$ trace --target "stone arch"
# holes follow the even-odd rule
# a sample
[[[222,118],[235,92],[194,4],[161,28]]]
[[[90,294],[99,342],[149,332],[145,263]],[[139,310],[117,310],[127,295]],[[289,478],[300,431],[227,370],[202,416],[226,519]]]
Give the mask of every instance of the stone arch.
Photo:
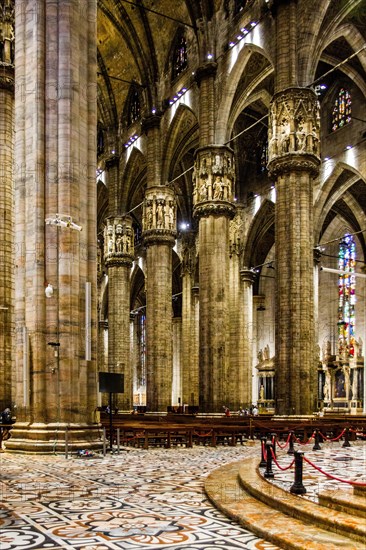
[[[143,198],[143,193],[140,188],[145,177],[146,171],[146,157],[135,145],[132,150],[122,175],[123,184],[121,187],[121,194],[119,201],[121,207],[121,211],[128,211],[137,206]]]
[[[242,264],[243,268],[249,268],[262,265],[264,262],[275,242],[275,234],[274,230],[275,220],[275,207],[273,202],[267,199],[265,199],[257,213],[253,219],[248,231],[246,242],[242,258]]]
[[[198,122],[197,117],[193,110],[185,105],[180,104],[177,109],[173,119],[170,125],[168,133],[165,142],[165,147],[163,157],[162,181],[168,181],[173,177],[174,170],[179,160],[190,147],[192,147],[192,143],[198,143]]]
[[[320,238],[320,234],[326,217],[334,205],[340,198],[343,195],[360,179],[366,183],[364,178],[358,170],[343,162],[338,162],[329,175],[324,181],[318,194],[315,198],[314,209],[314,214],[315,242],[318,242]]]
[[[262,48],[252,43],[245,43],[239,53],[235,62],[228,73],[226,81],[226,85],[222,91],[221,98],[218,108],[218,117],[216,125],[216,141],[219,143],[223,143],[229,139],[230,135],[229,133],[228,122],[233,106],[233,101],[241,78],[244,73],[250,59],[254,53],[259,53],[269,61],[270,65],[269,75],[273,72],[273,63],[271,58],[268,53]],[[260,78],[256,84],[257,86],[261,79]],[[252,91],[254,86],[249,86]]]

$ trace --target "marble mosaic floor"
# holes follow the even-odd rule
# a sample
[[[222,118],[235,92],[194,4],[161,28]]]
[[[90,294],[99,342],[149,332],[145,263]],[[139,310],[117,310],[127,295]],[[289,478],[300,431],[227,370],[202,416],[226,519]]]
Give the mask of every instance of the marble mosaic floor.
[[[166,548],[170,550],[274,550],[278,547],[260,539],[224,516],[211,505],[203,492],[203,482],[208,473],[226,463],[237,461],[246,456],[260,456],[259,446],[247,446],[210,448],[206,447],[159,449],[133,449],[103,458],[72,458],[67,460],[61,456],[31,456],[2,453],[0,457],[1,475],[0,494],[2,503],[0,509],[0,550],[24,550],[42,548],[52,549],[59,548],[72,550],[149,549]]]

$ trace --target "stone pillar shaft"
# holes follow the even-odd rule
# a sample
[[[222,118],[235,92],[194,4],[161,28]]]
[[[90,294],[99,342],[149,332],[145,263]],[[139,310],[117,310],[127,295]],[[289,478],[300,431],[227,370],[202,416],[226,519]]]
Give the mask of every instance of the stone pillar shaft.
[[[199,221],[199,273],[200,295],[199,338],[200,344],[200,391],[199,406],[201,411],[209,412],[222,410],[226,395],[225,388],[227,383],[229,354],[229,335],[228,331],[229,295],[228,285],[229,267],[229,222],[235,212],[232,189],[234,184],[233,161],[232,151],[223,145],[199,148],[196,153],[194,173],[194,215]]]
[[[196,349],[195,310],[196,299],[193,292],[196,263],[195,235],[192,231],[183,235],[182,250],[182,347],[184,351],[182,354],[182,403],[193,405],[192,398],[198,401],[198,392],[199,378],[197,357],[194,351]]]
[[[23,339],[18,338],[16,366],[17,378],[17,421],[42,423],[42,433],[33,434],[30,428],[24,434],[24,440],[17,442],[17,431],[13,433],[11,446],[45,451],[54,450],[47,432],[49,423],[72,423],[89,425],[93,422],[96,403],[96,229],[95,221],[96,203],[95,169],[96,155],[96,1],[82,2],[71,0],[56,3],[43,0],[18,0],[16,14],[16,49],[17,83],[15,99],[16,107],[16,154],[18,166],[15,183],[16,223],[16,331],[21,336],[24,327],[28,330],[30,350],[28,367],[25,367]],[[86,282],[91,284],[91,319],[85,317]],[[85,352],[86,322],[91,340],[91,357]],[[53,284],[54,294],[50,299],[45,297],[45,283]],[[23,387],[24,368],[29,368],[29,388]],[[82,232],[76,231],[66,220],[71,220],[82,227]],[[66,226],[53,223],[59,213]],[[49,341],[59,344],[58,351],[47,345]],[[29,407],[24,392],[29,391]],[[45,228],[45,219],[52,220]]]
[[[269,135],[270,141],[270,155],[269,168],[276,180],[276,283],[277,287],[276,350],[276,413],[281,414],[311,414],[316,408],[316,381],[317,365],[315,359],[313,247],[313,179],[317,172],[320,161],[318,149],[319,138],[318,107],[314,93],[308,89],[295,88],[285,90],[274,97],[272,104]]]
[[[11,395],[12,391],[11,385],[12,377],[14,315],[13,301],[14,293],[13,252],[14,234],[14,213],[13,202],[14,198],[13,183],[13,164],[14,142],[13,130],[14,126],[14,66],[2,67],[1,69],[0,82],[0,139],[1,143],[0,154],[0,179],[1,183],[0,190],[0,411],[11,406],[12,399]]]
[[[144,202],[143,225],[143,236],[146,249],[146,294],[147,314],[146,318],[147,370],[147,406],[149,411],[166,411],[171,402],[172,396],[173,358],[172,349],[172,248],[175,242],[176,228],[176,204],[173,191],[169,187],[157,186],[147,188]]]
[[[134,238],[132,224],[132,218],[128,215],[107,219],[105,231],[105,263],[108,270],[108,303],[109,307],[108,316],[108,371],[112,373],[122,373],[124,377],[124,394],[115,395],[115,406],[123,410],[131,410],[133,403],[133,379],[130,358],[130,277],[132,264],[134,257]]]

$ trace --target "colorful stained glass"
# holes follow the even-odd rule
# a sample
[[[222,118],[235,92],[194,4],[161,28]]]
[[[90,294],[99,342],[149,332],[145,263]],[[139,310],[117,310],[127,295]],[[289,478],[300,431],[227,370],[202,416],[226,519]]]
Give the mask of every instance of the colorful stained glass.
[[[177,41],[176,44],[173,55],[173,70],[172,75],[173,79],[177,77],[180,74],[186,69],[188,65],[187,48],[187,44],[185,36],[181,35]]]
[[[332,131],[335,131],[341,128],[345,125],[351,122],[351,95],[346,89],[342,87],[339,91],[335,101],[332,113]]]
[[[341,241],[339,247],[338,266],[339,270],[345,272],[339,275],[338,286],[339,297],[338,306],[338,351],[340,356],[347,357],[354,357],[355,353],[355,311],[356,295],[355,288],[356,278],[354,274],[355,270],[356,252],[355,241],[351,235],[346,234]]]

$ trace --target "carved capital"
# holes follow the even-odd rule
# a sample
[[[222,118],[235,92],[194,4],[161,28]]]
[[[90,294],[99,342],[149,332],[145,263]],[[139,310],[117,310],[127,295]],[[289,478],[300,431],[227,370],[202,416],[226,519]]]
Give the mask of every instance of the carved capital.
[[[205,78],[213,77],[213,79],[216,75],[217,70],[217,66],[218,66],[216,62],[208,62],[198,67],[195,73],[195,79],[199,87],[201,83]]]
[[[142,121],[141,127],[142,133],[148,133],[149,129],[160,128],[161,116],[157,115],[151,115],[151,116],[144,118]]]
[[[119,163],[119,157],[118,155],[114,155],[105,160],[105,167],[107,171],[115,167],[118,167]]]
[[[240,270],[240,274],[242,281],[247,283],[251,285],[254,283],[256,275],[253,271],[253,270],[246,268]]]
[[[319,132],[320,124],[318,99],[315,93],[309,88],[289,88],[276,94],[272,99],[269,126],[269,144],[268,148],[269,158],[268,168],[273,175],[294,169],[317,171],[320,163],[320,145]],[[292,155],[296,155],[295,166],[291,164]],[[300,168],[302,158],[304,162]]]
[[[120,266],[131,266],[134,259],[134,235],[132,225],[132,218],[127,214],[122,216],[107,218],[104,233],[104,247],[105,263],[107,267]]]
[[[159,237],[164,240],[175,240],[176,236],[176,202],[174,192],[171,188],[163,186],[155,186],[147,189],[145,195],[143,206],[143,236],[145,244],[153,238],[155,239]]]
[[[193,194],[194,215],[198,217],[202,215],[209,215],[209,211],[220,213],[227,212],[232,217],[233,205],[231,206],[234,197],[235,177],[234,158],[232,149],[226,146],[212,145],[212,146],[200,148],[196,150],[194,169],[192,174]]]

